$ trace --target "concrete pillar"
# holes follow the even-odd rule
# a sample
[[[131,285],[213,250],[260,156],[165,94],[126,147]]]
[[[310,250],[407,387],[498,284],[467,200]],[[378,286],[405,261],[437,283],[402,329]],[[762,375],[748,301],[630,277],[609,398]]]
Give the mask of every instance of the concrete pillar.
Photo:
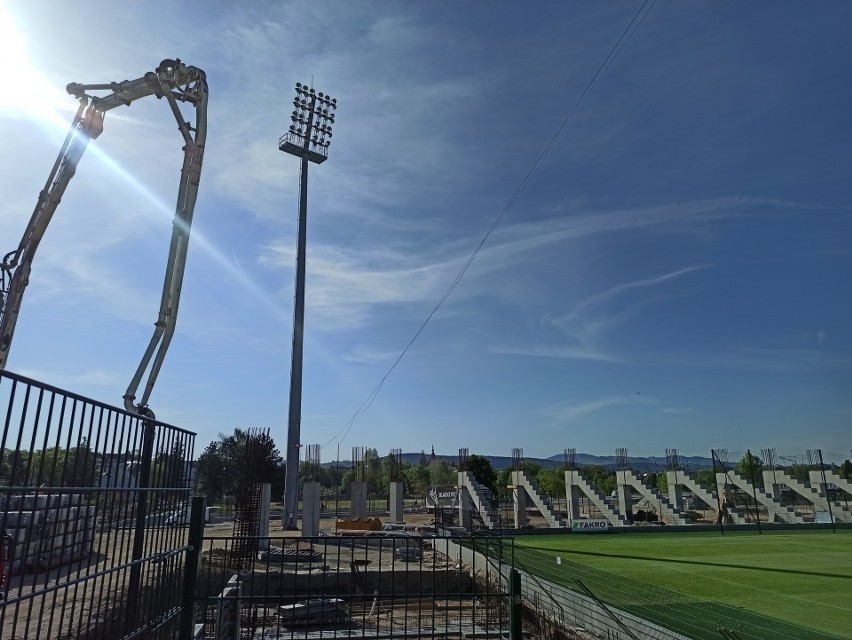
[[[632,511],[632,487],[628,480],[629,476],[632,472],[628,470],[617,470],[616,473],[618,497],[619,509],[620,513],[628,520],[632,520],[633,516]]]
[[[581,519],[580,500],[580,490],[576,483],[579,476],[579,471],[575,470],[566,470],[564,474],[566,491],[567,510],[569,523]]]
[[[667,480],[669,501],[673,504],[676,509],[683,510],[683,486],[679,482],[679,475],[684,472],[677,470],[666,470],[666,476]]]
[[[367,517],[367,502],[368,488],[366,482],[358,481],[351,483],[350,488],[351,498],[350,517]]]
[[[311,537],[318,536],[320,532],[321,492],[321,486],[319,482],[305,482],[303,486],[302,534],[303,537]]]
[[[263,483],[261,487],[261,507],[258,534],[260,538],[258,542],[258,548],[261,550],[268,550],[269,546],[269,529],[271,510],[271,484],[267,483]]]
[[[390,511],[389,515],[391,523],[404,524],[404,484],[401,482],[390,482]]]
[[[777,472],[770,470],[763,470],[762,474],[764,485],[764,491],[768,494],[770,494],[773,499],[780,502],[782,496],[781,495],[780,484],[777,483]]]
[[[460,526],[467,530],[472,529],[472,523],[471,512],[473,508],[473,503],[468,488],[465,486],[460,486],[459,491],[458,516]]]
[[[527,512],[527,494],[525,489],[523,488],[521,474],[524,472],[513,471],[511,475],[512,480],[513,510],[515,526],[517,528],[524,526],[528,523]]]

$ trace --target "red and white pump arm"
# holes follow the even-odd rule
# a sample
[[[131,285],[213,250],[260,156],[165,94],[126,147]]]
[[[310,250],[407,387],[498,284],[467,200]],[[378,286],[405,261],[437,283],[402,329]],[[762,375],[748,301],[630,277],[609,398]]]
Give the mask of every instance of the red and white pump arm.
[[[29,281],[34,255],[64,193],[90,140],[97,138],[101,133],[106,112],[150,95],[166,99],[173,113],[184,141],[184,156],[172,233],[160,307],[153,335],[140,364],[124,396],[126,410],[153,417],[147,404],[174,333],[194,209],[197,197],[207,130],[207,112],[208,90],[205,73],[200,69],[185,65],[178,60],[164,60],[156,70],[139,79],[107,84],[68,84],[67,91],[79,99],[79,106],[68,133],[18,247],[4,256],[0,269],[0,370],[5,368],[25,289]],[[195,126],[186,121],[179,106],[182,101],[195,107]],[[147,370],[148,376],[140,401],[136,403],[136,393]],[[110,91],[100,98],[89,92]]]

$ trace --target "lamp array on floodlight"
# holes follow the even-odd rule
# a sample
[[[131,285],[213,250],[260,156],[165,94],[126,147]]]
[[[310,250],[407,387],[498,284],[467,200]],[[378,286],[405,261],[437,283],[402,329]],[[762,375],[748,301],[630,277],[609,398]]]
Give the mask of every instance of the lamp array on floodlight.
[[[294,109],[291,114],[292,123],[289,127],[289,134],[302,138],[303,147],[310,143],[319,149],[321,155],[325,156],[333,134],[332,126],[334,122],[337,100],[322,92],[318,92],[301,83],[295,83],[296,95],[293,101]],[[299,156],[292,147],[297,146],[296,141],[290,141],[292,145],[285,145],[292,148],[281,149]]]

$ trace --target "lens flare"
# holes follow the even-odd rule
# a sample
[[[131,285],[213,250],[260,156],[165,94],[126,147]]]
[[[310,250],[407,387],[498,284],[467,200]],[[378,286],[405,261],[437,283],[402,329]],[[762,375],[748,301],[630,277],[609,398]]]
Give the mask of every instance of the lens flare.
[[[69,113],[73,113],[78,106],[72,97],[47,80],[30,60],[24,39],[12,16],[0,2],[0,75],[4,82],[4,90],[0,92],[0,118],[20,118],[35,121],[45,130],[65,132],[70,124]],[[235,264],[198,232],[194,229],[191,242],[211,257],[213,261],[250,294],[276,315],[285,318],[289,315]],[[174,209],[166,204],[142,182],[112,157],[94,143],[89,145],[87,154],[95,157],[137,194],[153,205],[155,210],[169,220],[174,216]]]

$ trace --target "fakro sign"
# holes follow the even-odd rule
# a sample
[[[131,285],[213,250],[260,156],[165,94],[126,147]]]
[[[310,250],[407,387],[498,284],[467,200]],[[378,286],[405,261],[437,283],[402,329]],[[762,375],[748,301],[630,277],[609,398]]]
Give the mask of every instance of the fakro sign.
[[[576,520],[572,522],[571,529],[574,532],[585,532],[589,533],[598,532],[606,532],[609,528],[609,522],[606,520],[594,520],[590,519],[588,520]]]

